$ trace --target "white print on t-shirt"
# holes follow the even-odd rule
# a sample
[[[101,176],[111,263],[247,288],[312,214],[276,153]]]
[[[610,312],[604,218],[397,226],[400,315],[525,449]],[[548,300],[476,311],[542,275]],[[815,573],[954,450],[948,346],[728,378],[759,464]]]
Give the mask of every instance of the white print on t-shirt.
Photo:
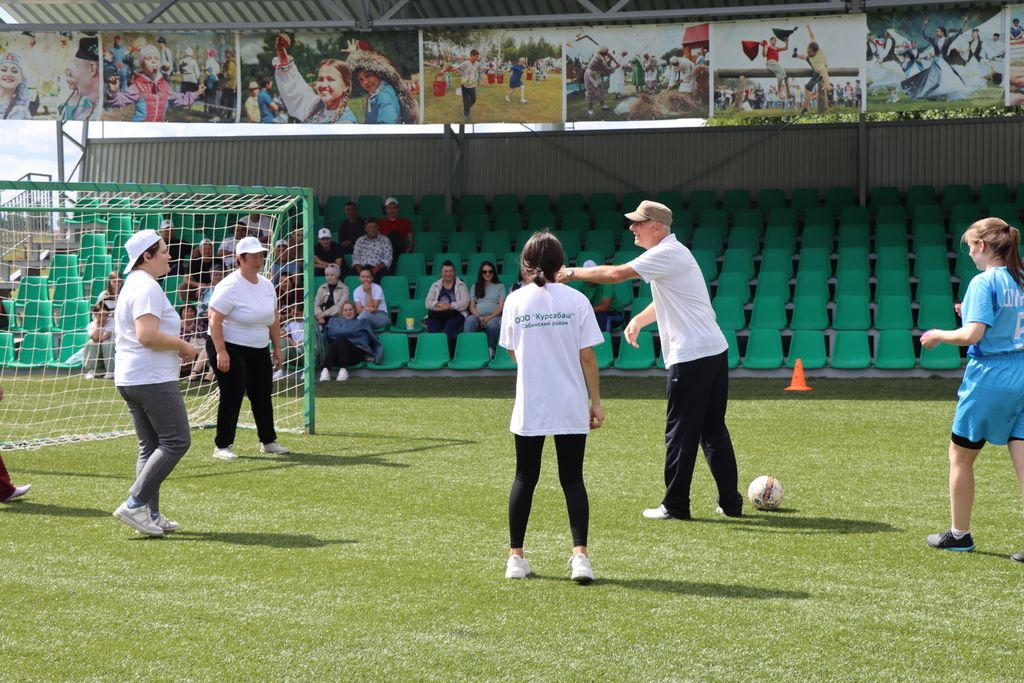
[[[520,316],[514,317],[514,323],[524,329],[540,327],[568,326],[575,315],[571,312],[557,312],[545,314],[541,313],[535,314],[527,314]]]

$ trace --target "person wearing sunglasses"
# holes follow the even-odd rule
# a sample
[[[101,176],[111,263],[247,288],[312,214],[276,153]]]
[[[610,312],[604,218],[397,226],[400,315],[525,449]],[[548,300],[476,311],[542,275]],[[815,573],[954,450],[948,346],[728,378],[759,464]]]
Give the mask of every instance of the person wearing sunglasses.
[[[464,331],[469,332],[485,331],[487,333],[489,350],[492,358],[497,347],[500,331],[501,321],[505,298],[505,286],[498,279],[495,265],[490,261],[483,261],[480,266],[477,279],[471,293],[469,305],[469,314],[465,322]]]

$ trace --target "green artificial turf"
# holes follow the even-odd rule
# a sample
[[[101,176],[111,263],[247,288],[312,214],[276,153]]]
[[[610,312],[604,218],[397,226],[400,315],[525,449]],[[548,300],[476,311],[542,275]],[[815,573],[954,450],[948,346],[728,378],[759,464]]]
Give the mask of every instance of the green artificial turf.
[[[507,432],[514,378],[453,379],[359,379],[318,387],[317,435],[280,437],[294,455],[262,456],[254,432],[239,433],[235,463],[211,459],[212,431],[195,432],[192,449],[163,487],[163,512],[183,525],[165,539],[143,539],[109,515],[125,496],[135,462],[130,438],[5,454],[15,481],[34,484],[29,497],[0,508],[0,661],[10,680],[428,680],[717,681],[1014,680],[1020,675],[1024,567],[1006,559],[1024,544],[1019,490],[1004,448],[987,446],[977,465],[978,491],[973,529],[979,550],[966,555],[926,548],[924,535],[948,527],[945,452],[957,380],[815,380],[809,394],[784,393],[785,380],[734,380],[728,417],[744,485],[760,473],[776,475],[786,488],[782,511],[727,519],[715,515],[714,485],[704,463],[698,460],[692,494],[693,522],[642,520],[640,510],[661,502],[664,413],[663,379],[605,378],[606,426],[589,438],[586,473],[591,505],[590,549],[598,581],[584,588],[568,580],[569,530],[550,443],[525,544],[536,578],[514,582],[503,579],[507,540],[506,504],[513,471],[512,436]]]

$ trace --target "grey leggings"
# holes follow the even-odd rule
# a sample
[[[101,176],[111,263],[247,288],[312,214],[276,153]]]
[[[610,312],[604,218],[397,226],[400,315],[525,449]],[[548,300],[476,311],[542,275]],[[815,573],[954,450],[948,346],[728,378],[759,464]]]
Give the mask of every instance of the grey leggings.
[[[153,511],[159,510],[159,498],[160,486],[191,446],[191,437],[186,409],[177,381],[171,381],[166,383],[116,387],[127,405],[139,440],[139,452],[136,469],[136,478],[130,489],[131,495],[146,502]]]

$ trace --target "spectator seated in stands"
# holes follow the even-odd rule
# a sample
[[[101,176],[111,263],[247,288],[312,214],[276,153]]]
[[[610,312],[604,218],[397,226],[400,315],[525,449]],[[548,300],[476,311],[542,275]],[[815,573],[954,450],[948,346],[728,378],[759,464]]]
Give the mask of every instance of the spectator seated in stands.
[[[314,276],[323,276],[325,267],[330,264],[337,265],[342,276],[348,275],[348,267],[344,260],[344,253],[339,244],[333,241],[332,232],[327,228],[321,228],[318,232],[318,240],[314,247]]]
[[[358,215],[357,206],[355,202],[349,201],[344,205],[345,219],[340,224],[338,228],[338,241],[344,253],[349,254],[353,253],[355,243],[365,232],[365,227],[366,219]]]
[[[580,291],[587,297],[591,304],[600,329],[609,333],[614,327],[622,324],[625,320],[623,311],[616,299],[613,286],[609,284],[580,283]],[[595,261],[588,259],[583,263],[583,267],[593,267],[597,265]]]
[[[192,250],[192,246],[178,238],[176,234],[176,229],[171,219],[166,219],[162,221],[160,231],[163,241],[167,244],[170,256],[170,270],[169,275],[184,275],[187,271],[188,262]]]
[[[359,273],[360,286],[354,291],[352,296],[359,319],[367,320],[374,329],[386,328],[391,323],[383,291],[380,285],[374,282],[372,271],[364,266]]]
[[[208,358],[206,350],[206,342],[208,323],[206,318],[199,318],[196,306],[186,303],[180,309],[179,313],[181,320],[181,337],[190,343],[197,351],[195,358],[191,363],[182,363],[181,374],[188,373],[189,381],[196,381],[202,378],[209,382],[214,380],[212,369],[208,367]]]
[[[225,277],[225,272],[219,268],[217,268],[211,272],[210,284],[202,288],[196,307],[197,311],[197,318],[202,321],[204,326],[208,326],[208,312],[210,301],[212,297],[214,289],[221,281]]]
[[[469,314],[465,320],[465,332],[474,332],[482,330],[487,333],[489,347],[492,358],[497,347],[500,330],[501,318],[505,297],[505,287],[498,279],[496,269],[493,263],[485,260],[480,266],[476,282],[471,291],[468,310]]]
[[[457,336],[464,328],[466,311],[469,305],[469,294],[465,283],[456,276],[454,264],[450,261],[442,263],[441,278],[432,284],[425,299],[425,305],[428,312],[425,322],[428,333],[443,332],[448,336],[450,352],[454,350]]]
[[[335,264],[330,264],[325,269],[326,282],[319,287],[314,297],[314,316],[319,326],[323,329],[330,318],[339,314],[342,304],[349,300],[349,292],[347,286],[339,281],[340,275],[340,270]]]
[[[179,295],[183,301],[196,301],[204,288],[209,287],[211,283],[212,272],[221,268],[219,260],[215,258],[213,244],[210,239],[204,238],[194,250],[186,268],[187,272],[179,285]]]
[[[218,248],[217,255],[222,261],[223,268],[226,270],[232,270],[236,267],[235,248],[237,242],[247,236],[247,227],[239,223],[234,228],[233,232],[224,238]]]
[[[264,244],[268,243],[272,234],[273,220],[270,216],[257,213],[252,213],[247,216],[242,218],[238,223],[246,228],[246,236],[252,236],[256,237]]]
[[[106,284],[103,290],[98,295],[95,305],[105,308],[108,312],[113,313],[116,306],[117,297],[120,291],[123,281],[120,273],[115,270],[108,274]]]
[[[388,273],[392,265],[394,252],[390,240],[386,237],[380,234],[379,223],[371,220],[366,223],[364,230],[365,234],[356,241],[353,252],[353,269],[358,272],[365,268],[370,268],[375,281],[379,283],[382,277]]]
[[[92,309],[93,318],[87,328],[88,340],[84,346],[83,357],[83,371],[87,379],[99,376],[112,380],[114,376],[114,356],[115,348],[113,311],[102,304],[98,302]]]
[[[302,274],[298,260],[293,260],[290,256],[289,244],[287,240],[282,239],[275,242],[274,253],[274,261],[271,266],[271,280],[278,292],[279,297],[285,297],[296,285],[296,276]]]
[[[414,238],[411,222],[407,219],[399,216],[399,205],[397,199],[389,196],[385,201],[385,216],[379,219],[380,231],[391,240],[394,254],[413,252]]]
[[[282,367],[273,373],[273,379],[282,379],[286,374],[301,368],[304,351],[305,324],[303,318],[303,306],[301,302],[286,304],[281,312],[281,333]]]
[[[339,367],[336,381],[345,381],[348,377],[347,368],[368,361],[380,362],[382,355],[382,344],[375,334],[368,320],[360,319],[356,316],[356,307],[348,301],[342,304],[340,314],[329,319],[325,331],[322,357],[320,361],[320,381],[329,381],[331,367]]]

